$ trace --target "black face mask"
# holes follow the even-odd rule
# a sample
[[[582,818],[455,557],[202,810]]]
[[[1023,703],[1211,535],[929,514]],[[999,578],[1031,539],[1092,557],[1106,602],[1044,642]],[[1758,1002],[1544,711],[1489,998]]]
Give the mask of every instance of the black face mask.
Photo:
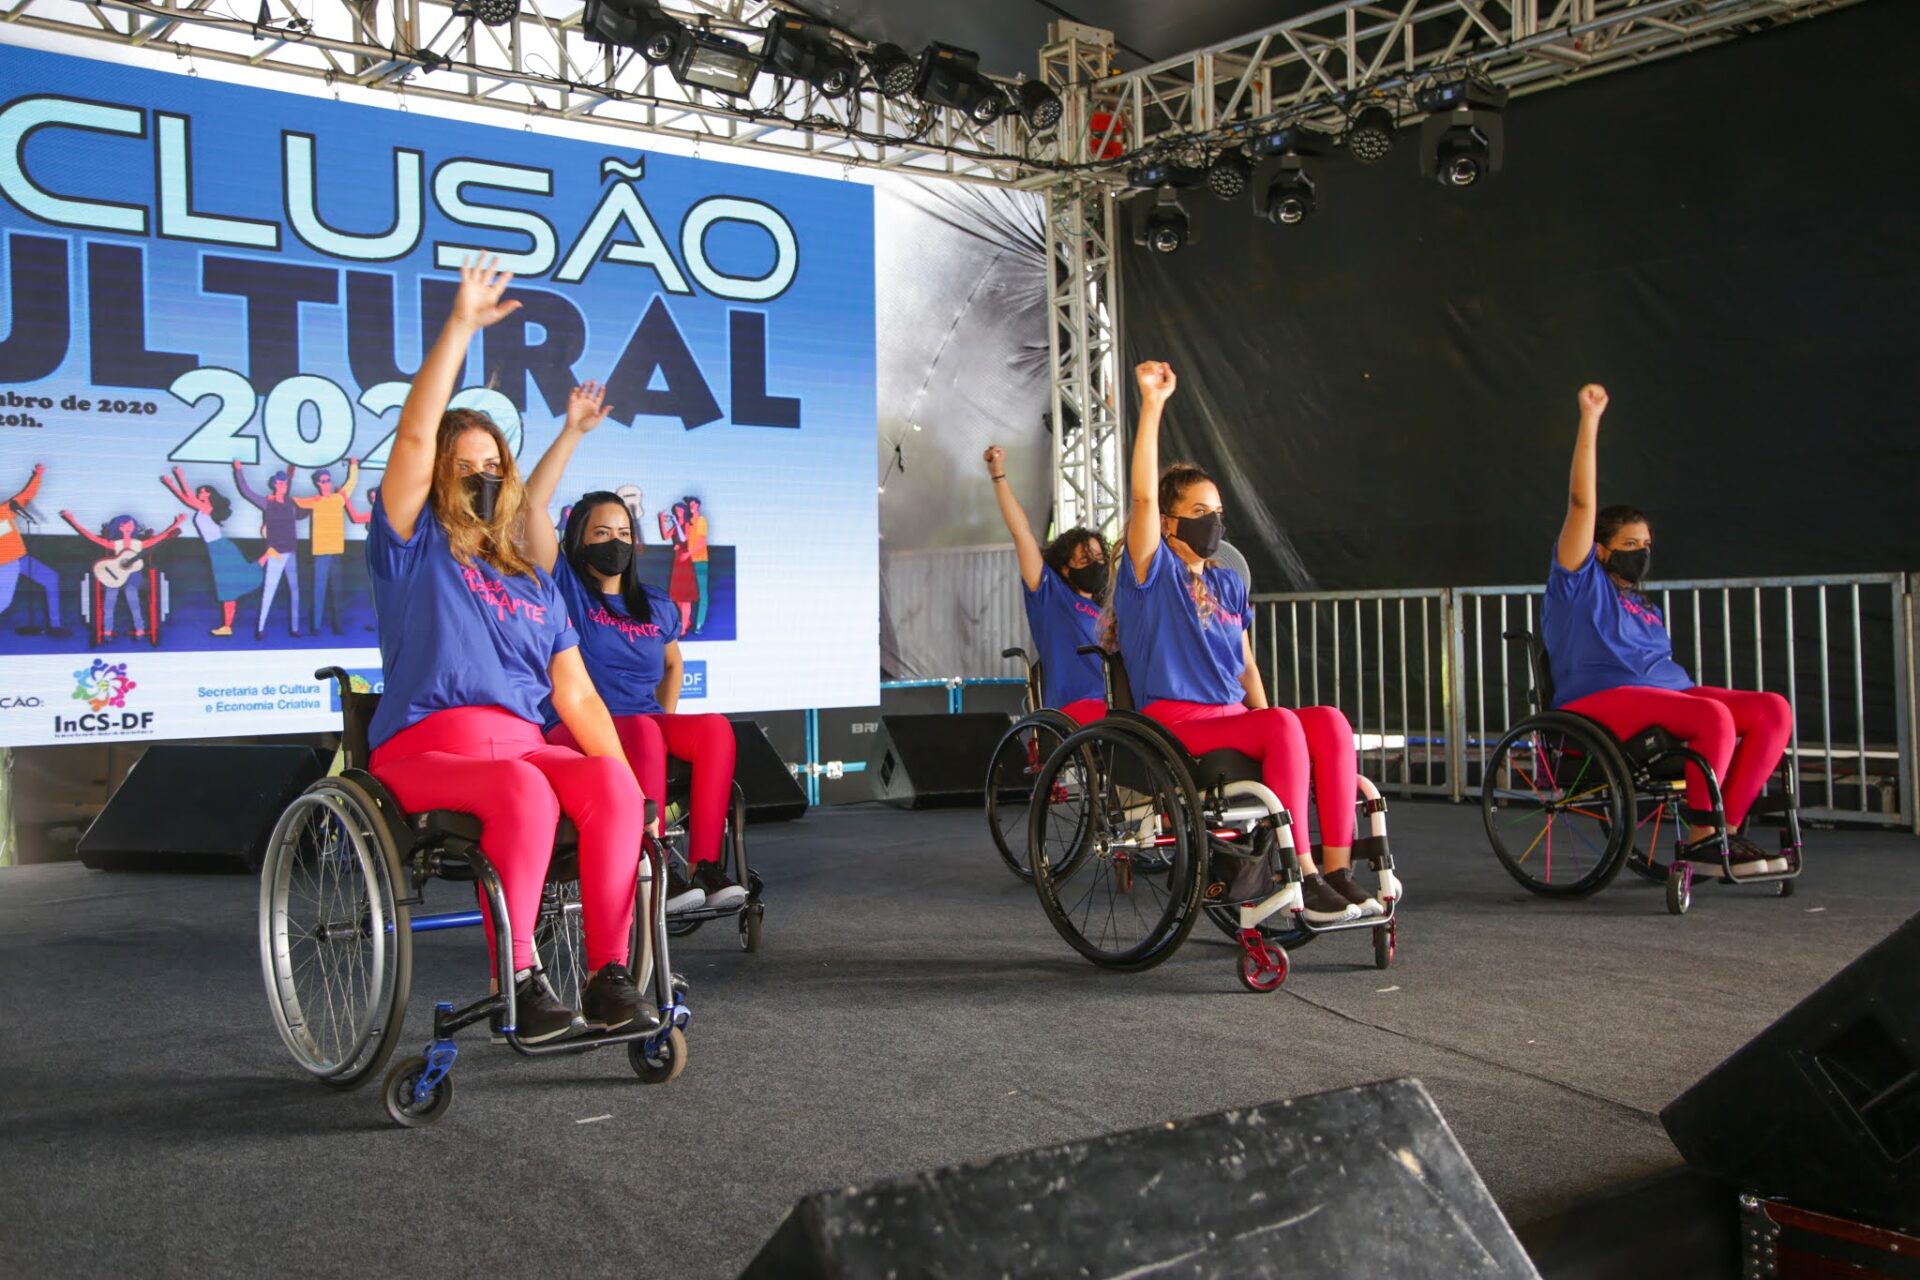
[[[1185,543],[1194,553],[1204,559],[1211,558],[1224,538],[1224,518],[1220,512],[1211,512],[1203,516],[1176,518],[1175,536]]]
[[[491,523],[497,505],[499,494],[504,482],[502,477],[483,473],[475,473],[463,477],[473,511],[482,523]]]
[[[1638,549],[1613,551],[1605,563],[1605,568],[1611,573],[1617,575],[1637,587],[1646,581],[1650,565],[1651,547],[1643,547]]]
[[[582,557],[590,568],[601,575],[615,577],[622,575],[633,561],[633,544],[616,539],[582,546]]]
[[[1064,575],[1070,586],[1077,591],[1089,595],[1097,595],[1105,587],[1108,577],[1108,570],[1105,562],[1090,562],[1084,566],[1066,569]]]

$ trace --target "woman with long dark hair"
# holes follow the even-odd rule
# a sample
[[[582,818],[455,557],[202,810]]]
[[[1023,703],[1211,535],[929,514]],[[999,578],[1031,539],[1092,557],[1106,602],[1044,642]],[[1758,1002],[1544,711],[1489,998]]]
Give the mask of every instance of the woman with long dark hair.
[[[1001,514],[1013,541],[1022,582],[1025,608],[1040,665],[1043,701],[1083,725],[1099,718],[1106,712],[1104,676],[1099,658],[1078,651],[1099,643],[1102,604],[1109,578],[1106,542],[1097,531],[1084,527],[1069,528],[1042,547],[1005,475],[1005,450],[991,445],[983,455]]]
[[[720,714],[678,714],[683,664],[678,641],[686,629],[686,605],[638,579],[637,560],[642,551],[627,504],[614,491],[587,491],[570,505],[563,535],[556,537],[544,515],[575,448],[605,418],[604,389],[591,381],[573,391],[562,430],[528,479],[528,500],[538,517],[529,517],[529,554],[538,564],[552,568],[580,636],[585,665],[611,714],[628,762],[644,794],[664,806],[668,756],[687,761],[691,767],[688,855],[690,882],[672,868],[668,889],[668,911],[731,906],[743,901],[748,891],[730,878],[721,852],[734,775],[736,743],[730,722]],[[571,727],[549,719],[548,739],[571,746]]]
[[[191,510],[193,525],[207,552],[215,596],[222,609],[222,622],[209,633],[221,637],[231,636],[238,602],[242,597],[262,587],[264,574],[260,566],[243,555],[225,533],[223,527],[232,514],[231,502],[216,488],[205,484],[190,489],[181,468],[175,466],[170,476],[163,474],[159,480],[176,499]]]
[[[501,297],[511,279],[485,256],[463,267],[453,309],[410,389],[374,508],[366,546],[386,687],[369,730],[370,768],[407,810],[451,809],[476,815],[482,824],[481,847],[500,875],[511,927],[519,1036],[532,1044],[568,1033],[574,1015],[534,967],[531,938],[559,818],[563,810],[576,824],[587,968],[581,1010],[588,1028],[612,1030],[652,1019],[627,967],[644,807],[611,720],[577,652],[578,640],[558,585],[523,549],[525,493],[505,434],[485,413],[447,408],[473,337],[520,306]],[[578,749],[549,744],[541,730],[546,708],[570,729]]]
[[[1248,597],[1243,579],[1211,558],[1225,533],[1220,491],[1206,471],[1186,463],[1160,469],[1158,443],[1161,416],[1178,380],[1165,362],[1143,362],[1134,370],[1142,401],[1131,468],[1131,505],[1124,552],[1114,573],[1113,604],[1119,644],[1141,712],[1163,724],[1194,755],[1221,749],[1236,750],[1260,761],[1263,782],[1291,813],[1302,868],[1304,916],[1316,924],[1385,913],[1382,905],[1353,879],[1350,867],[1358,788],[1354,732],[1336,707],[1282,708],[1270,706],[1246,628]],[[1309,795],[1316,797],[1321,846],[1318,870],[1305,837]]]
[[[1740,826],[1779,762],[1792,732],[1790,703],[1776,693],[1699,686],[1673,658],[1671,637],[1660,611],[1641,591],[1649,571],[1653,537],[1646,515],[1632,506],[1597,507],[1597,436],[1610,399],[1603,387],[1592,383],[1579,391],[1580,420],[1570,478],[1567,513],[1556,546],[1542,610],[1542,633],[1552,671],[1556,706],[1594,719],[1623,739],[1657,725],[1706,758],[1720,781],[1724,816],[1729,833]],[[1718,838],[1705,778],[1688,764],[1689,847],[1710,844]],[[1737,876],[1787,871],[1789,862],[1738,834],[1729,834],[1730,867]]]

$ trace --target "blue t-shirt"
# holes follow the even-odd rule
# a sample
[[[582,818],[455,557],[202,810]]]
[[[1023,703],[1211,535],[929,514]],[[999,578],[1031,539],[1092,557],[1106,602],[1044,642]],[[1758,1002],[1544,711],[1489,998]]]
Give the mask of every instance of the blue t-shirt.
[[[1239,679],[1245,664],[1244,638],[1248,599],[1244,580],[1224,566],[1208,565],[1202,572],[1214,606],[1204,625],[1191,592],[1187,566],[1163,540],[1151,562],[1145,583],[1138,582],[1129,551],[1123,554],[1114,571],[1114,603],[1121,650],[1135,702],[1141,709],[1155,701],[1172,700],[1215,706],[1242,704],[1247,694]]]
[[[1043,567],[1039,587],[1023,589],[1026,614],[1042,668],[1043,690],[1046,706],[1058,708],[1080,700],[1105,698],[1104,675],[1099,657],[1077,653],[1078,648],[1098,644],[1101,605],[1079,594],[1052,567]]]
[[[1671,639],[1659,611],[1640,594],[1619,589],[1591,549],[1579,569],[1569,572],[1561,566],[1556,555],[1552,561],[1541,617],[1542,638],[1547,647],[1554,681],[1556,707],[1607,689],[1629,686],[1682,690],[1695,687],[1691,676],[1673,660]]]
[[[365,546],[376,611],[385,688],[368,733],[370,748],[437,711],[465,706],[496,706],[535,725],[542,722],[541,705],[551,692],[549,667],[553,657],[579,643],[563,599],[552,577],[536,568],[532,576],[502,574],[482,561],[465,567],[455,559],[431,505],[422,507],[410,540],[401,541],[376,498]]]
[[[580,639],[582,657],[600,695],[612,716],[656,714],[664,710],[655,693],[665,671],[665,647],[680,637],[680,611],[666,593],[642,583],[651,614],[646,620],[634,620],[619,593],[604,594],[585,583],[565,561],[558,565],[555,576]],[[545,723],[550,727],[558,720],[548,706]]]

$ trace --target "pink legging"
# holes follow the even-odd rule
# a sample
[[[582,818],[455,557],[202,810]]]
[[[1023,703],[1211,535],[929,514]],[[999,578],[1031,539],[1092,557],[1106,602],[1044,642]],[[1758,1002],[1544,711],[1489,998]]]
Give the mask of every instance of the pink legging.
[[[1297,848],[1309,847],[1305,824],[1310,793],[1316,796],[1322,846],[1346,849],[1353,844],[1358,787],[1355,742],[1349,721],[1336,707],[1249,709],[1239,704],[1216,706],[1165,700],[1148,704],[1143,713],[1167,726],[1184,746],[1196,755],[1219,749],[1237,750],[1260,761],[1263,783],[1279,797],[1297,825],[1293,832]]]
[[[659,714],[614,716],[614,722],[632,772],[643,794],[664,808],[668,756],[686,760],[691,766],[688,860],[691,868],[719,860],[734,778],[737,745],[731,724],[723,714]],[[572,748],[575,741],[564,725],[556,725],[548,734],[549,741]]]
[[[1740,825],[1778,764],[1792,732],[1792,711],[1786,699],[1775,693],[1697,686],[1686,691],[1623,685],[1573,700],[1561,708],[1591,717],[1619,737],[1628,738],[1656,725],[1675,735],[1707,760],[1720,780],[1725,817],[1730,828]],[[1711,811],[1711,797],[1697,768],[1687,766],[1687,804],[1697,812]]]
[[[1060,712],[1080,725],[1084,726],[1102,718],[1107,714],[1108,708],[1104,699],[1082,699],[1070,702],[1058,708]]]
[[[618,760],[591,757],[547,743],[537,726],[493,705],[440,710],[394,735],[371,753],[371,770],[407,811],[454,810],[481,819],[481,848],[500,877],[509,915],[515,970],[532,966],[532,935],[561,811],[571,817],[579,833],[580,882],[588,968],[627,962],[644,813],[642,796],[629,771]],[[480,901],[491,953],[494,934],[484,893]]]

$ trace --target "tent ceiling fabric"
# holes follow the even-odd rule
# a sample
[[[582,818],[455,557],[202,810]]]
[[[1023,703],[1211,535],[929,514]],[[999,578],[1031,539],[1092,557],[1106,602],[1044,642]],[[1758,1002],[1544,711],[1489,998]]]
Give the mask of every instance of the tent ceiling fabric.
[[[805,8],[851,34],[872,42],[890,41],[914,51],[935,40],[979,51],[983,70],[995,75],[1034,74],[1049,23],[1062,18],[1115,32],[1123,70],[1176,56],[1314,10],[1323,0],[1210,0],[1206,3],[1168,3],[1164,0],[1071,0],[1058,5],[1041,0],[974,0],[966,5],[930,5],[921,0],[801,0]]]

